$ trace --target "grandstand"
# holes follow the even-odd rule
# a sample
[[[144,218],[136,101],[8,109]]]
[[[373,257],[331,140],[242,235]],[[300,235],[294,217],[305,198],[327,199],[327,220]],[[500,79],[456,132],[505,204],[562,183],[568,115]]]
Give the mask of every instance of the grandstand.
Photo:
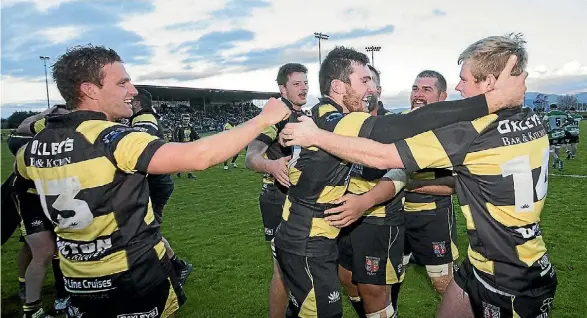
[[[226,121],[230,120],[236,124],[241,123],[257,115],[262,107],[269,98],[281,96],[278,92],[267,92],[200,88],[165,86],[143,85],[134,85],[147,91],[152,95],[154,108],[161,116],[161,121],[166,131],[171,130],[179,123],[182,114],[189,114],[194,125],[200,132],[219,131]]]

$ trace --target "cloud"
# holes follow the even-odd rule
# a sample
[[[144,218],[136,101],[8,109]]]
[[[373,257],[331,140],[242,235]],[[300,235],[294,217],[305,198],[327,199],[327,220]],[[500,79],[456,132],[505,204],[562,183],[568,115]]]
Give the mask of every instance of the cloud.
[[[12,6],[16,4],[25,3],[33,3],[36,10],[42,12],[46,12],[51,9],[56,8],[65,3],[77,1],[80,0],[2,0],[2,8],[3,10]]]
[[[445,16],[447,13],[446,12],[441,10],[442,9],[435,9],[431,12],[436,16],[440,16],[438,17]]]

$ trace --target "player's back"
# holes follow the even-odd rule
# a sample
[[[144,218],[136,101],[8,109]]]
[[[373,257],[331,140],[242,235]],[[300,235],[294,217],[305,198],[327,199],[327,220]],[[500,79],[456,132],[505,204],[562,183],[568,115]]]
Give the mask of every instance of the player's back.
[[[546,123],[546,127],[548,132],[561,129],[565,123],[568,117],[569,116],[565,113],[561,111],[557,110],[551,110],[545,114],[544,120]]]
[[[154,217],[150,207],[148,189],[144,173],[148,159],[160,144],[153,143],[157,138],[117,123],[109,122],[103,114],[92,112],[80,111],[50,119],[47,128],[38,133],[17,155],[17,168],[20,175],[34,182],[45,214],[56,225],[57,243],[67,290],[78,293],[91,293],[115,289],[140,290],[149,287],[153,280],[166,279],[162,270],[150,270],[166,253],[157,227],[153,222]]]
[[[330,202],[342,197],[345,193],[348,186],[352,164],[345,162],[316,147],[306,148],[295,146],[292,152],[292,157],[289,163],[289,176],[291,185],[288,190],[288,196],[285,203],[282,217],[282,221],[275,238],[276,246],[291,253],[302,255],[324,255],[329,254],[336,249],[336,239],[340,230],[330,225],[324,220],[324,211],[333,206]],[[353,136],[359,136],[363,124],[370,115],[366,113],[352,113],[345,115],[342,108],[329,98],[321,100],[312,110],[312,118],[319,128],[339,134]]]
[[[549,145],[545,130],[539,117],[530,110],[507,110],[473,121],[472,125],[479,134],[462,155],[462,165],[455,166],[456,176],[456,190],[466,222],[470,244],[468,252],[468,257],[480,279],[501,290],[516,295],[551,285],[556,282],[555,274],[548,257],[539,224],[548,188],[548,171]]]

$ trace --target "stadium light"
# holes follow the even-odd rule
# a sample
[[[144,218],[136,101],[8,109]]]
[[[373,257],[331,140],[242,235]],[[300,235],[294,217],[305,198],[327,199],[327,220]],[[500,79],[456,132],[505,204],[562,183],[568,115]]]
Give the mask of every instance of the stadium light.
[[[322,33],[316,32],[315,31],[314,36],[318,39],[319,57],[319,65],[321,65],[321,40],[328,40],[329,37],[330,36]]]
[[[377,51],[377,52],[381,50],[381,46],[370,46],[365,48],[369,53],[370,51],[372,56],[371,60],[371,64],[374,66],[375,66],[374,61],[374,52]]]
[[[45,72],[46,88],[47,100],[47,107],[50,108],[49,96],[48,85],[47,72],[47,68],[46,61],[51,58],[47,56],[40,56],[40,59],[43,60],[44,64]]]

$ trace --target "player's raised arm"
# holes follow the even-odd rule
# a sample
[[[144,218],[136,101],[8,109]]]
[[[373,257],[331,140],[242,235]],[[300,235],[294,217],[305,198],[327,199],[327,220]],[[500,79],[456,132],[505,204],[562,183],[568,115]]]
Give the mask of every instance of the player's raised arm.
[[[280,121],[285,119],[289,116],[290,111],[285,104],[279,100],[272,98],[265,106],[260,114],[252,119],[230,130],[226,131],[188,143],[168,143],[160,147],[155,153],[148,166],[147,172],[151,174],[164,174],[176,172],[185,172],[195,170],[203,170],[209,167],[222,162],[233,156],[248,145],[247,144],[259,135],[263,129]]]
[[[366,121],[360,137],[365,137],[372,139],[339,136],[319,129],[309,120],[301,119],[302,124],[288,124],[282,133],[281,139],[286,146],[298,145],[306,147],[316,146],[336,156],[348,161],[380,169],[397,168],[404,167],[398,152],[393,143],[421,133],[462,121],[470,121],[505,108],[516,107],[520,105],[526,90],[525,79],[528,73],[524,72],[518,76],[512,76],[511,72],[518,58],[512,56],[496,82],[494,90],[481,95],[457,101],[437,102],[434,107],[423,107],[407,114],[399,115],[378,116]]]

